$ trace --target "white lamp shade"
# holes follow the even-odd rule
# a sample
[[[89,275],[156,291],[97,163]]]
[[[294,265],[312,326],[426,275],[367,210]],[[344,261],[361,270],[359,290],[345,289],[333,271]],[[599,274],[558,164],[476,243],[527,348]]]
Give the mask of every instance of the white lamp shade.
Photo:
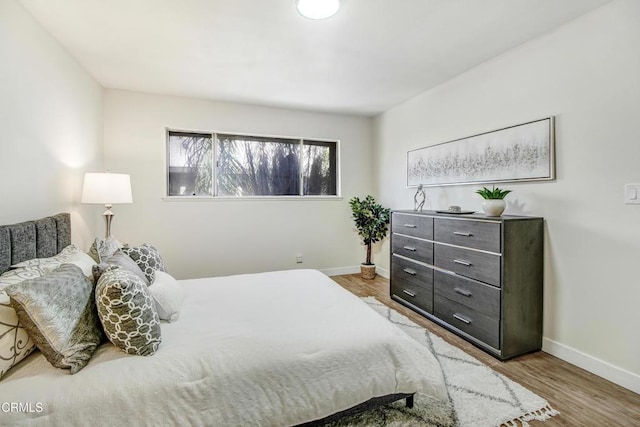
[[[126,174],[106,173],[85,173],[84,182],[81,200],[81,203],[94,204],[102,204],[106,205],[132,203],[132,194],[130,180],[130,175]]]

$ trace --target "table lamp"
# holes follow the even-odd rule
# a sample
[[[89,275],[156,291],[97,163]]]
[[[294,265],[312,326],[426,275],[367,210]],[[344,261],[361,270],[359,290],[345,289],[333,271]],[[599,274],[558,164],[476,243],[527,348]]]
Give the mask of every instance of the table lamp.
[[[113,204],[117,204],[132,203],[132,194],[130,180],[130,175],[126,174],[108,173],[85,173],[81,202],[87,204],[104,204],[106,209],[103,215],[105,219],[106,229],[105,238],[111,237],[111,222],[114,215],[111,209]]]

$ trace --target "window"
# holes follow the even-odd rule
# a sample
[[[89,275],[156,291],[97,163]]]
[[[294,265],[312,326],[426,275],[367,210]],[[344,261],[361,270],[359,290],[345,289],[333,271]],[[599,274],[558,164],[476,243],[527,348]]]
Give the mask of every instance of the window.
[[[168,137],[168,196],[213,196],[212,187],[212,135],[178,132],[169,132]]]
[[[337,142],[299,139],[215,133],[210,134],[173,131],[168,131],[167,144],[168,196],[216,196],[239,197],[264,196],[334,196],[338,194],[337,181]]]

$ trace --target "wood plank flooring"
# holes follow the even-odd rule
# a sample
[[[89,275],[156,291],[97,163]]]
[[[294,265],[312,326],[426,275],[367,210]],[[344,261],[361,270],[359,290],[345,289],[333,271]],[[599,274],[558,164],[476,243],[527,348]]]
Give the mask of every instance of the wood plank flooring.
[[[344,275],[331,278],[346,289],[361,297],[372,296],[454,345],[513,380],[523,385],[547,400],[554,409],[558,410],[561,414],[544,422],[535,421],[530,423],[532,427],[581,426],[607,427],[612,426],[640,426],[640,395],[626,389],[541,351],[501,362],[452,333],[392,300],[389,295],[389,281],[379,276],[372,280],[361,279],[359,275]]]

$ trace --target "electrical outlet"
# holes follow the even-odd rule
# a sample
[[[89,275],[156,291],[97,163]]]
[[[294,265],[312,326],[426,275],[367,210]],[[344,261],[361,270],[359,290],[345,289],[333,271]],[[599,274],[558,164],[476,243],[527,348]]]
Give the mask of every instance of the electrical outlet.
[[[299,253],[297,254],[296,255],[296,263],[303,263],[304,259],[303,254]]]

